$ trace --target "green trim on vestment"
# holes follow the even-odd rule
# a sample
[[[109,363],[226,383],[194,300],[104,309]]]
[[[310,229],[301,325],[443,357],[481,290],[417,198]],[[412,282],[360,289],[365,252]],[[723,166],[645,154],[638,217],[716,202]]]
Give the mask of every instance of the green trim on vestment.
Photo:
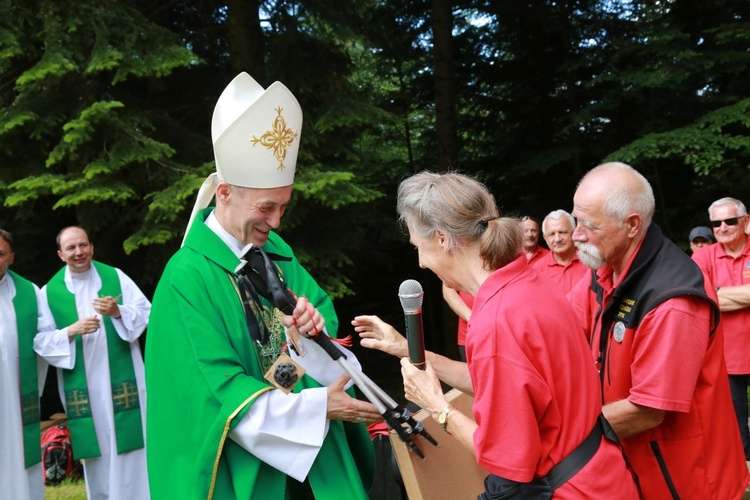
[[[152,499],[204,499],[211,495],[215,499],[283,499],[286,493],[286,475],[262,462],[227,437],[262,392],[274,389],[264,380],[255,346],[249,333],[242,305],[231,277],[240,260],[203,222],[212,209],[200,213],[192,225],[184,246],[170,260],[155,292],[146,349],[146,375],[149,405],[147,416],[149,481]],[[364,425],[332,421],[322,448],[309,475],[310,483],[318,499],[367,499],[367,487],[371,483],[374,458],[372,443]],[[292,259],[278,263],[286,281],[295,294],[306,296],[325,317],[328,331],[334,335],[338,324],[331,300],[299,263],[286,243],[272,231],[264,250]],[[295,387],[295,392],[320,385],[306,374]],[[177,427],[174,423],[176,415],[188,415]],[[264,305],[264,314],[271,314],[270,304]],[[176,450],[200,450],[194,454]]]
[[[118,454],[142,448],[144,444],[139,397],[130,347],[130,343],[119,337],[110,317],[102,316],[107,340],[112,400],[114,413],[115,435]],[[64,391],[66,400],[67,416],[76,459],[97,457],[101,455],[95,430],[95,426],[91,412],[81,336],[77,334],[75,338],[76,346],[76,364],[72,370],[63,370]],[[58,328],[64,328],[79,320],[74,294],[69,291],[64,281],[65,266],[47,283],[47,293],[49,305]],[[107,296],[116,297],[118,304],[122,304],[122,294],[120,281],[115,268],[96,261],[92,262],[103,284],[97,295],[103,297]]]
[[[13,301],[16,319],[18,343],[20,386],[20,400],[22,419],[25,467],[28,468],[41,462],[40,404],[37,365],[37,356],[33,349],[33,342],[38,326],[38,305],[36,291],[32,283],[8,269],[7,273],[14,283],[16,291]]]

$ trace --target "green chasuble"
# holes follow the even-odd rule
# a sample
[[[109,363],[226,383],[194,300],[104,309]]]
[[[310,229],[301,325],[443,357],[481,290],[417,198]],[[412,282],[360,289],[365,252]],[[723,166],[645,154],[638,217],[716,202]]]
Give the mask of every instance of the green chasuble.
[[[16,318],[18,343],[20,375],[20,402],[22,414],[23,436],[25,467],[29,468],[41,461],[40,404],[37,365],[37,356],[33,349],[33,341],[37,332],[38,320],[38,305],[36,291],[32,283],[12,271],[8,270],[8,275],[12,279],[16,289],[16,293],[13,302]]]
[[[233,272],[240,260],[203,222],[212,209],[200,213],[192,225],[184,245],[169,261],[155,292],[146,347],[146,376],[149,405],[147,416],[147,453],[150,490],[153,499],[285,499],[287,475],[259,460],[227,437],[260,394],[274,389],[263,377],[262,360],[265,349],[258,348],[251,339]],[[365,499],[372,480],[374,455],[371,441],[365,425],[331,421],[329,431],[307,479],[317,499]],[[295,294],[306,296],[324,316],[329,334],[335,334],[338,324],[331,300],[299,263],[289,247],[279,236],[272,232],[263,250],[292,260],[277,262],[286,282]],[[272,309],[269,304],[262,304],[263,319],[275,335],[279,335],[281,313]],[[295,388],[295,392],[320,385],[306,374]]]

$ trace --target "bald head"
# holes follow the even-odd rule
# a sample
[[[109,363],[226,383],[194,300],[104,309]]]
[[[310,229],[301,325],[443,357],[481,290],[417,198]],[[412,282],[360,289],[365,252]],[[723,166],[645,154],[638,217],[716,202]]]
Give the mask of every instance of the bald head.
[[[652,188],[644,176],[627,164],[616,162],[611,162],[595,167],[582,178],[575,195],[585,194],[587,198],[598,203],[604,215],[621,224],[627,216],[634,213],[639,215],[643,221],[643,234],[647,229],[653,217],[655,209],[655,201]]]
[[[76,226],[69,226],[59,232],[57,241],[59,249],[57,253],[60,259],[65,262],[72,273],[81,273],[86,271],[90,268],[94,253],[94,245],[90,243],[88,236],[85,230]]]
[[[573,215],[578,221],[572,237],[578,250],[579,259],[591,268],[597,269],[605,265],[612,266],[616,275],[621,272],[645,235],[654,213],[655,202],[652,189],[646,179],[631,167],[622,163],[607,163],[594,168],[583,177],[575,193]]]

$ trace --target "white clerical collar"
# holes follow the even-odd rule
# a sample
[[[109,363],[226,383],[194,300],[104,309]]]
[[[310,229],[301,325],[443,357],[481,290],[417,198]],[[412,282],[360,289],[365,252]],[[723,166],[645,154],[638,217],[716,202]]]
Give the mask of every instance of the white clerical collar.
[[[73,280],[88,280],[91,274],[91,269],[93,268],[93,264],[92,263],[88,269],[82,272],[74,272],[70,271],[70,268],[68,268],[68,273],[70,276],[72,281]]]
[[[204,224],[215,233],[239,259],[245,246],[240,241],[226,231],[221,225],[215,215],[215,211],[212,211],[206,219]]]

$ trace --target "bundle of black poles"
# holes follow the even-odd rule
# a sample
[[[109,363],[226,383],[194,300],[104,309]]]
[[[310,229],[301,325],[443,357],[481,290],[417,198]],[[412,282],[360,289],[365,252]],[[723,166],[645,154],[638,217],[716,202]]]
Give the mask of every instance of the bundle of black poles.
[[[375,406],[389,427],[396,432],[400,440],[407,444],[411,450],[424,460],[425,456],[414,441],[413,436],[418,433],[437,447],[437,442],[425,429],[423,424],[415,419],[411,411],[401,406],[366,375],[350,363],[345,355],[324,332],[319,332],[313,339],[333,360],[337,361],[366,398]],[[239,285],[248,297],[263,297],[286,315],[292,315],[297,300],[278,274],[276,267],[267,253],[258,247],[248,245],[240,258],[241,262],[235,271]],[[279,260],[284,257],[273,256]]]

